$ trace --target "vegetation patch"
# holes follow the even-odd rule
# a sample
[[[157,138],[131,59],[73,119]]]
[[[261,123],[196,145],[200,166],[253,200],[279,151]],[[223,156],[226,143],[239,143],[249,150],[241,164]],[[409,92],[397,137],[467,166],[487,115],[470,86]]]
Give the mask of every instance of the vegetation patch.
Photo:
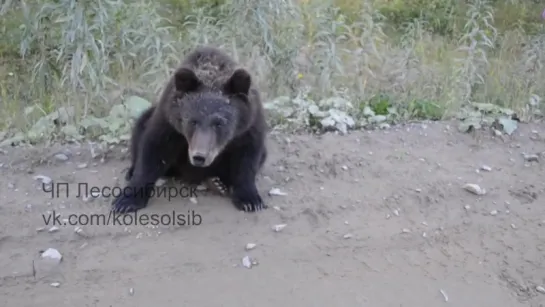
[[[1,145],[48,140],[80,141],[87,138],[107,143],[126,142],[135,115],[155,100],[165,82],[185,53],[198,45],[211,44],[224,48],[254,73],[255,79],[262,91],[271,124],[278,127],[347,133],[351,129],[382,127],[408,120],[459,118],[464,131],[489,125],[501,125],[505,132],[512,131],[515,123],[542,118],[545,92],[545,22],[539,17],[544,8],[542,3],[529,1],[441,0],[426,1],[344,0],[331,1],[293,0],[265,2],[245,0],[218,1],[163,0],[147,1],[38,0],[34,1],[5,1],[0,8],[0,83]],[[493,112],[482,106],[498,108]]]

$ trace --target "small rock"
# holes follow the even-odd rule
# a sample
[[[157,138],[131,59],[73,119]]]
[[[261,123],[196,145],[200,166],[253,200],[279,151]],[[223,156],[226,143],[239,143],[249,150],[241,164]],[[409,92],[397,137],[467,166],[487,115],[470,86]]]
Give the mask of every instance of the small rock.
[[[81,163],[83,164],[78,164],[77,167],[78,169],[82,169],[87,167],[89,165],[86,163]]]
[[[41,232],[46,228],[44,227],[38,227],[40,228],[36,228],[36,232]]]
[[[470,205],[466,205],[465,204],[464,209],[468,210],[472,207]]]
[[[448,302],[449,299],[448,296],[444,290],[440,289],[440,293],[443,295],[445,302]]]
[[[273,206],[273,209],[279,211],[281,211],[281,208],[278,206]]]
[[[160,187],[164,185],[167,181],[165,180],[166,179],[160,178],[156,181],[155,185],[156,187]]]
[[[58,161],[67,161],[69,158],[66,154],[62,153],[59,153],[54,156]]]
[[[284,192],[283,193],[280,189],[276,188],[271,189],[268,193],[271,197],[273,195],[280,196],[285,196],[288,194]]]
[[[247,250],[251,250],[255,248],[256,246],[256,244],[254,243],[248,243],[245,248]]]
[[[394,211],[393,209],[393,212],[395,216],[399,216],[399,212],[396,208]]]
[[[485,171],[489,171],[488,172],[492,170],[492,168],[490,166],[486,165],[482,165],[480,169]]]
[[[475,184],[468,183],[463,186],[463,188],[466,190],[474,194],[478,195],[482,195],[486,194],[486,190],[480,187],[479,185]]]
[[[242,262],[243,266],[249,269],[252,267],[252,263],[249,257],[250,256],[245,256],[244,258],[243,256]]]
[[[53,181],[52,180],[50,177],[43,175],[38,175],[33,177],[34,180],[38,180],[42,181],[43,184],[49,184]]]
[[[60,287],[60,283],[56,282],[54,282],[49,285],[56,288]]]
[[[422,191],[420,188],[416,188],[415,191],[419,193]]]
[[[410,229],[404,228],[402,230],[403,233],[409,233],[412,231],[408,230]]]
[[[197,204],[198,203],[197,198],[193,197],[190,197],[189,199],[192,203]]]
[[[541,286],[537,286],[536,289],[536,291],[540,293],[545,294],[545,287]]]
[[[348,167],[345,165],[344,164],[341,168],[344,170],[348,170]]]
[[[279,232],[284,229],[287,225],[285,224],[277,224],[279,225],[275,225],[274,224],[273,229],[275,232]]]
[[[55,226],[53,226],[47,231],[51,233],[58,231],[59,229],[59,227]]]
[[[523,154],[523,158],[524,156],[525,161],[530,162],[539,162],[539,158],[538,155],[532,154]]]
[[[49,248],[41,254],[41,257],[47,259],[52,260],[58,263],[62,260],[62,256],[61,253],[57,250],[53,248]]]
[[[516,225],[515,224],[511,224],[511,227],[514,229],[516,229]]]
[[[134,288],[130,288],[129,291],[129,293],[131,296],[134,295]]]
[[[495,216],[499,213],[498,212],[497,210],[492,210],[490,213],[490,215]]]
[[[345,239],[349,239],[353,237],[353,235],[351,234],[346,234],[342,237]]]

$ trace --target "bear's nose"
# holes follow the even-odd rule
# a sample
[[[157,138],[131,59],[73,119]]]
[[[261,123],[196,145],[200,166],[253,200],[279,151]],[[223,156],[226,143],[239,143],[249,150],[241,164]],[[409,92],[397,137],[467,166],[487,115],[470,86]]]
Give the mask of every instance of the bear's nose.
[[[192,157],[194,165],[199,166],[203,165],[205,162],[206,158],[204,156],[200,155],[195,155]]]

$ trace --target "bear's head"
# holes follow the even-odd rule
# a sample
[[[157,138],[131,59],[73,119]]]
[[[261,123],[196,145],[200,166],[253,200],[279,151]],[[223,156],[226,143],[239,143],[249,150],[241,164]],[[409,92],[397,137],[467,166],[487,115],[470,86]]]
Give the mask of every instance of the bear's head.
[[[251,123],[255,109],[252,98],[256,93],[251,90],[252,79],[249,73],[243,68],[236,69],[232,74],[213,86],[207,85],[200,80],[191,68],[182,67],[174,74],[175,99],[174,108],[170,108],[171,114],[167,114],[172,124],[187,139],[189,160],[192,165],[200,167],[206,167],[211,165],[229,143],[235,138],[248,129]]]

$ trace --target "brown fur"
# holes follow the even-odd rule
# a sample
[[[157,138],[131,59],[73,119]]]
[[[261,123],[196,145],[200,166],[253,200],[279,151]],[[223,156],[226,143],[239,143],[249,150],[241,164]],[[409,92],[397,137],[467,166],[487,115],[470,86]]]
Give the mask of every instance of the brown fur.
[[[265,207],[255,185],[256,175],[263,165],[267,156],[265,141],[267,128],[259,91],[253,86],[252,77],[248,71],[239,67],[233,59],[221,50],[211,47],[202,47],[196,49],[185,58],[166,85],[157,104],[142,114],[134,128],[131,147],[132,156],[132,165],[127,175],[128,185],[135,188],[150,184],[162,176],[175,176],[192,183],[199,183],[216,177],[227,189],[232,190],[233,200],[237,208],[247,211],[261,210]],[[116,211],[135,210],[145,207],[149,197],[140,198],[130,195],[114,200],[114,207]]]

